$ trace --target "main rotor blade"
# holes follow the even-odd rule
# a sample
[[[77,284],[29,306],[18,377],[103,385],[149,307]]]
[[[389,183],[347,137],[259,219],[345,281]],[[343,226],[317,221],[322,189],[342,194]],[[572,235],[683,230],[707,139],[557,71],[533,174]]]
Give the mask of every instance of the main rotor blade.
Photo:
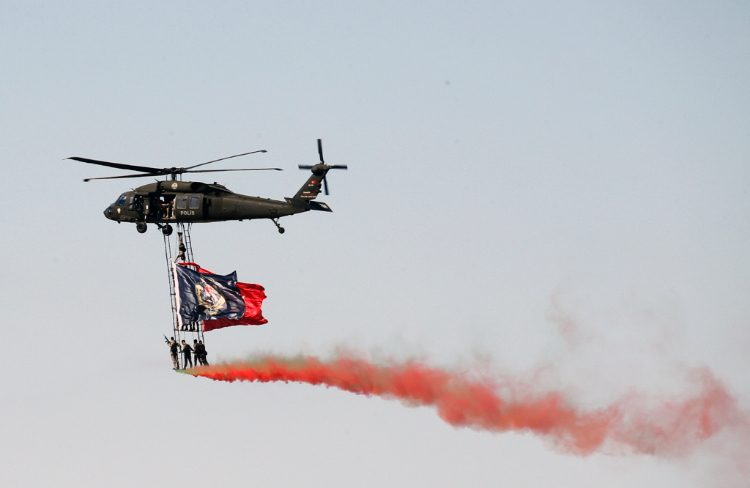
[[[264,153],[268,151],[264,150],[258,150],[256,151],[255,151],[239,154],[210,161],[185,168],[186,169],[190,169],[205,165],[216,162],[233,158],[251,154],[258,153]]]
[[[280,168],[253,168],[251,169],[228,169],[206,170],[188,170],[183,173],[204,173],[219,172],[242,171],[256,171],[271,170],[284,171]]]
[[[320,139],[317,140],[318,146],[318,150],[320,158],[320,162],[323,163],[324,163],[323,153],[322,148],[322,140]]]
[[[116,179],[130,178],[147,177],[152,177],[156,175],[152,173],[143,173],[141,174],[135,174],[119,176],[108,177],[104,177],[88,178],[82,181],[86,182],[93,180]]]
[[[323,179],[324,187],[324,189],[325,195],[329,195],[328,185],[327,183],[327,179],[325,176]]]
[[[137,171],[148,172],[152,175],[157,174],[164,174],[164,170],[162,169],[150,167],[129,165],[125,164],[95,160],[86,158],[78,157],[71,157],[66,159],[74,160],[86,163],[100,165],[119,169]]]

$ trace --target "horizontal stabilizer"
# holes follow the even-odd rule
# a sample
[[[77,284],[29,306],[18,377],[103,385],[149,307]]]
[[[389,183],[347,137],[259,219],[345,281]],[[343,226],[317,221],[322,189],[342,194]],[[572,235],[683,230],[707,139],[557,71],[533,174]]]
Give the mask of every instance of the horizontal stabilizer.
[[[333,212],[330,208],[326,203],[322,202],[313,201],[309,201],[309,208],[312,210],[324,211],[329,212]]]

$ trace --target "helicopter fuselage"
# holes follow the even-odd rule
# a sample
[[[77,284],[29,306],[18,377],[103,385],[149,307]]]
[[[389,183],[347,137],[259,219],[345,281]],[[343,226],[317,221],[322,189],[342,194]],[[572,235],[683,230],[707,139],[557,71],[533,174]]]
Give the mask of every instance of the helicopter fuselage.
[[[106,218],[119,222],[125,222],[165,224],[180,222],[189,223],[260,219],[273,219],[313,210],[331,211],[324,203],[291,198],[283,201],[238,194],[217,183],[209,184],[198,182],[168,181],[160,181],[143,186],[122,194],[116,201],[105,209],[104,214]]]

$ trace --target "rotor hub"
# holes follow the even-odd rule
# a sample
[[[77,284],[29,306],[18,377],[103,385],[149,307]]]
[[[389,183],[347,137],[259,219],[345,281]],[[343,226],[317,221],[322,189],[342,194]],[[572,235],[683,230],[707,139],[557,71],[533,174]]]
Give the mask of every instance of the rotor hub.
[[[330,167],[327,165],[323,163],[318,163],[311,168],[312,173],[316,175],[317,176],[321,176],[325,175],[325,174]]]

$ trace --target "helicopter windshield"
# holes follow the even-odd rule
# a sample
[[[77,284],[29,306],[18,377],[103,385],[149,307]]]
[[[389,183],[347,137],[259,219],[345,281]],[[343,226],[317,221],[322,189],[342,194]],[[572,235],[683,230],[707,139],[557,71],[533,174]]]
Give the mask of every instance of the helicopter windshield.
[[[120,206],[126,205],[125,204],[127,200],[127,196],[128,195],[125,194],[121,195],[115,204],[115,205]]]

